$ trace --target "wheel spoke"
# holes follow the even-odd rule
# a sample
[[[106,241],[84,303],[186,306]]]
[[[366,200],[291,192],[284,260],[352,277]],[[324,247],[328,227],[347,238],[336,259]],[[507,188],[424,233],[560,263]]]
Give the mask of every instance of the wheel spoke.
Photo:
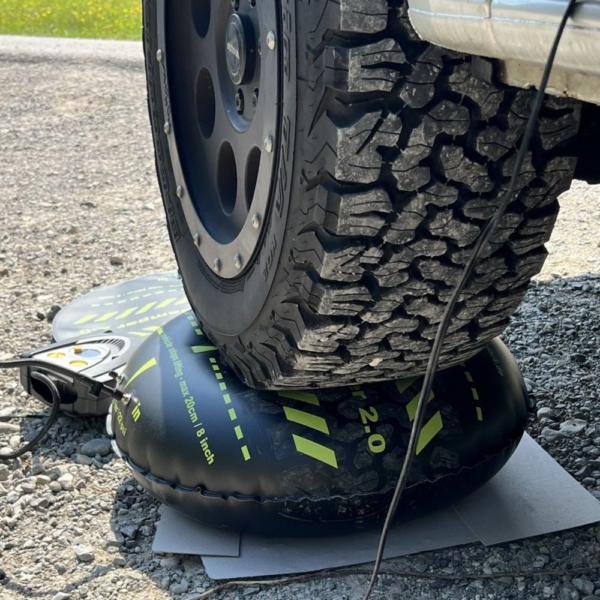
[[[216,102],[215,113],[215,131],[218,132],[217,144],[226,139],[232,146],[236,150],[240,142],[239,138],[241,137],[232,125],[232,114],[236,111],[229,101],[223,97],[222,89],[219,85],[215,91]]]
[[[239,165],[239,156],[238,161],[237,193],[235,206],[232,214],[231,215],[232,222],[236,230],[240,230],[244,225],[248,214],[248,207],[245,196],[245,179],[244,172],[245,166],[243,163]]]

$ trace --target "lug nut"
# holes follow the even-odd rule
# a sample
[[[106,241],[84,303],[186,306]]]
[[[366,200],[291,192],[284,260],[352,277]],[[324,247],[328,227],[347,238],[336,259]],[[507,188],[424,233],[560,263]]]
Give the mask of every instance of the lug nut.
[[[200,246],[201,240],[199,233],[195,233],[197,234],[194,234],[193,239],[194,245],[198,247]]]
[[[183,186],[179,185],[176,189],[176,193],[179,199],[183,198],[184,194],[184,190]]]
[[[266,135],[264,142],[264,146],[265,150],[269,153],[273,152],[274,146],[274,139],[272,135],[268,135],[267,137]]]
[[[240,254],[236,254],[234,258],[234,265],[237,270],[241,269],[243,262],[242,263],[242,258]]]
[[[245,105],[243,91],[240,89],[238,89],[235,98],[235,104],[236,112],[241,115],[244,111],[244,103]]]
[[[219,258],[215,258],[213,264],[213,268],[216,273],[219,273],[221,270],[221,262]]]
[[[258,104],[259,95],[259,91],[258,88],[254,90],[251,101],[253,108],[256,108]]]
[[[231,0],[231,4],[234,11],[238,11],[240,4],[240,0]]]
[[[252,224],[255,229],[259,229],[260,225],[260,215],[257,213],[255,213],[252,218]]]
[[[162,62],[164,58],[164,54],[162,50],[163,49],[158,49],[156,53],[156,58],[159,63],[161,63]]]
[[[270,50],[274,50],[276,46],[276,37],[274,31],[270,30],[267,35],[266,40],[267,45]]]
[[[169,121],[167,121],[164,125],[164,130],[165,134],[169,135],[171,132],[171,125]]]

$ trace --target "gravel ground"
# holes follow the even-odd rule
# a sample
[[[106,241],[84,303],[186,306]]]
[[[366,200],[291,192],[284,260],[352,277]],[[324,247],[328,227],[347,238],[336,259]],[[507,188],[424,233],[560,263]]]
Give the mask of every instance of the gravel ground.
[[[0,108],[0,309],[3,338],[0,357],[49,342],[49,314],[91,288],[174,267],[155,178],[152,150],[145,109],[144,76],[140,46],[134,43],[40,40],[0,37],[0,88],[3,92]],[[136,488],[123,465],[110,453],[101,422],[61,419],[48,440],[31,455],[0,467],[0,597],[6,600],[29,598],[104,600],[108,598],[191,599],[211,586],[200,560],[154,555],[150,551],[159,505]],[[551,246],[551,256],[505,336],[535,390],[540,412],[530,432],[564,467],[600,499],[600,409],[597,382],[600,377],[600,250],[595,229],[600,219],[600,189],[577,183],[562,199],[563,208]],[[474,545],[387,562],[385,567],[450,574],[471,574],[584,568],[597,564],[600,551],[600,529],[592,527],[488,549]],[[378,588],[379,597],[401,599],[558,598],[562,600],[592,600],[600,595],[600,572],[527,578],[512,576],[500,580],[442,581],[383,577]],[[253,586],[224,592],[220,598],[359,600],[367,579],[354,577],[305,582],[288,587],[262,588]],[[14,373],[0,373],[0,410],[40,411],[22,391]],[[17,443],[17,432],[2,433],[4,444]],[[30,426],[27,421],[22,428],[26,437]]]

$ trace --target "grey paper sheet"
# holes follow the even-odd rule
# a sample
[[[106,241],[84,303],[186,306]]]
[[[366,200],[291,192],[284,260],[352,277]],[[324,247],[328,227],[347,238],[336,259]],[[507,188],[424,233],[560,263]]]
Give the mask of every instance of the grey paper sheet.
[[[600,521],[600,503],[556,463],[536,442],[526,435],[508,464],[487,484],[452,508],[440,511],[428,517],[397,526],[389,534],[386,557],[394,557],[480,541],[488,545],[550,533]],[[203,526],[180,515],[174,510],[165,507],[153,547],[155,551],[202,555],[207,574],[214,579],[230,579],[243,577],[298,573],[370,562],[375,557],[379,532],[375,531],[339,537],[311,539],[269,538],[242,535],[239,556],[231,550],[234,544],[233,538],[229,537],[229,548],[221,540],[233,534]]]
[[[550,533],[593,523],[600,521],[600,503],[529,436],[525,435],[518,449],[504,468],[488,483],[455,506],[457,512],[486,546]]]
[[[219,579],[301,573],[323,569],[354,565],[372,561],[376,553],[379,541],[379,531],[371,531],[344,536],[321,538],[267,538],[242,534],[240,559],[212,556],[202,558],[207,574],[213,579]],[[389,535],[385,556],[389,558],[436,549],[476,542],[477,538],[452,509],[446,509],[429,516],[393,528]]]
[[[211,555],[231,557],[240,557],[240,537],[238,533],[206,526],[185,517],[175,510],[165,506],[162,510],[160,520],[156,528],[156,533],[152,547],[153,552],[195,555]]]

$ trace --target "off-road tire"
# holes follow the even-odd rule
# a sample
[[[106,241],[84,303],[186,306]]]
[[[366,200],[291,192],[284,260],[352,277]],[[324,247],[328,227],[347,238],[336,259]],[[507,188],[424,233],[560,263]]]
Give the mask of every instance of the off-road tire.
[[[280,38],[289,45],[284,80],[280,170],[287,167],[282,190],[271,204],[270,223],[251,267],[234,284],[221,282],[198,258],[178,200],[164,133],[156,39],[155,1],[145,0],[145,44],[147,59],[149,102],[160,179],[172,240],[189,298],[205,330],[243,381],[256,388],[299,388],[347,385],[423,374],[442,311],[474,243],[505,190],[535,91],[511,88],[494,82],[489,63],[421,42],[411,28],[403,0],[282,0]],[[441,368],[457,364],[476,353],[485,342],[501,333],[526,292],[529,280],[540,271],[546,256],[545,246],[558,213],[557,197],[570,186],[576,160],[563,154],[564,143],[578,132],[580,104],[574,100],[547,98],[510,207],[479,263],[456,311],[441,359]],[[264,277],[264,298],[250,292],[249,277]]]

